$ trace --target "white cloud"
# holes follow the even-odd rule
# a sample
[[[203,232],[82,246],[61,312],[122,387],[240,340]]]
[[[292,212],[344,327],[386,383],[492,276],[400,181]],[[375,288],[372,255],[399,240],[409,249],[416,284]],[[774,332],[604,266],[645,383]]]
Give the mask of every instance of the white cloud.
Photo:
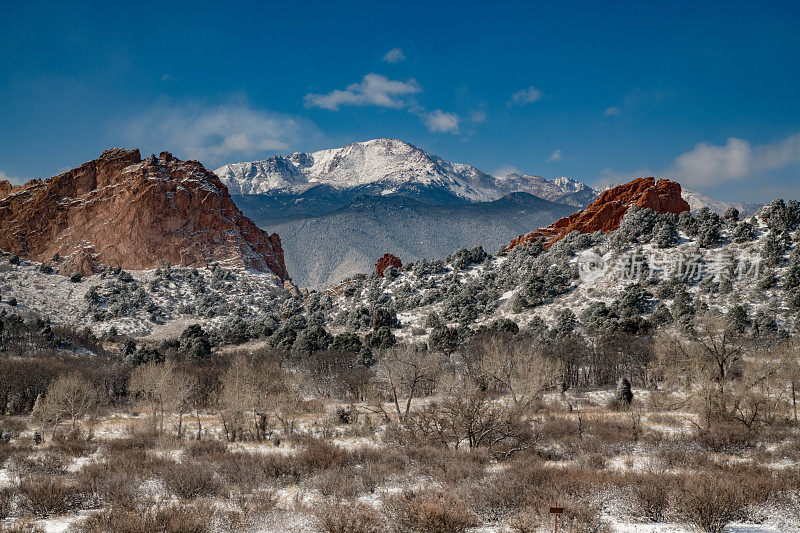
[[[752,151],[749,143],[743,140],[735,138],[729,138],[725,146],[716,146],[705,143],[700,143],[692,150],[677,157],[674,163],[674,173],[682,178],[690,180],[696,185],[713,185],[733,179],[739,179],[744,177],[749,173],[752,160]]]
[[[530,86],[513,94],[511,98],[511,103],[522,105],[534,102],[542,98],[543,93],[534,86]]]
[[[800,162],[800,133],[788,137],[781,142],[754,146],[747,141],[732,137],[728,139],[725,145],[717,146],[707,143],[699,143],[690,151],[683,153],[675,159],[671,173],[694,186],[714,186],[725,182],[747,178],[757,178],[758,174],[782,168],[788,165]]]
[[[407,97],[421,92],[421,88],[413,78],[405,82],[401,81],[391,80],[379,74],[371,73],[364,76],[361,82],[351,84],[344,90],[335,90],[329,93],[321,94],[308,93],[304,98],[306,107],[316,107],[336,111],[343,105],[366,106],[368,105],[399,109],[409,104]]]
[[[559,161],[562,159],[562,152],[560,149],[556,150],[551,154],[547,160],[548,163]]]
[[[215,164],[230,156],[243,157],[261,155],[265,152],[289,149],[290,144],[314,129],[310,123],[287,116],[252,108],[243,98],[218,105],[209,105],[204,102],[175,103],[168,101],[159,102],[135,119],[124,125],[124,131],[131,142],[159,151],[164,149],[186,158],[197,159],[207,163]]]
[[[173,81],[177,79],[173,76],[169,74],[165,73],[160,78],[162,82],[169,81]]]
[[[0,171],[0,181],[7,181],[11,183],[13,185],[18,185],[23,183],[23,180],[15,178],[9,175],[2,171]]]
[[[470,120],[475,124],[477,124],[485,122],[487,115],[485,111],[481,110],[477,110],[470,113]]]
[[[655,170],[644,168],[631,173],[620,173],[610,169],[603,170],[597,182],[604,184],[627,182],[633,177],[654,176],[672,176],[687,188],[698,188],[718,186],[725,183],[747,179],[755,183],[766,173],[800,163],[800,132],[778,142],[758,145],[754,145],[745,140],[733,137],[729,138],[724,145],[715,145],[705,142],[699,143],[691,150],[679,155],[668,169]]]
[[[394,48],[389,51],[383,56],[382,61],[389,63],[393,63],[391,64],[402,62],[406,58],[401,48]]]
[[[621,108],[617,106],[613,106],[608,108],[605,110],[605,115],[608,116],[615,116],[620,114],[621,112]]]
[[[454,113],[445,112],[438,109],[427,114],[424,119],[426,125],[430,131],[435,132],[451,133],[456,134],[459,132],[459,125],[460,119],[458,115]]]
[[[509,165],[505,165],[493,171],[492,174],[494,176],[501,177],[505,177],[511,174],[522,174],[520,170],[517,167]]]

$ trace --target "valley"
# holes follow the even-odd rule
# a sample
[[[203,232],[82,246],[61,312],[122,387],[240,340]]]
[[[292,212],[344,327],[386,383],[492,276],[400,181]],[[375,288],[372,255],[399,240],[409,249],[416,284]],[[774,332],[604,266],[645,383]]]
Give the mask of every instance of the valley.
[[[0,512],[11,531],[52,531],[541,531],[551,525],[545,509],[557,501],[566,510],[560,524],[570,531],[787,531],[798,525],[797,386],[800,382],[796,340],[800,305],[799,204],[776,199],[748,218],[729,206],[722,216],[706,207],[692,213],[677,183],[644,177],[607,190],[579,211],[519,191],[490,202],[430,205],[399,195],[360,196],[346,207],[316,216],[255,221],[281,233],[268,238],[284,257],[262,261],[237,243],[230,259],[162,261],[143,269],[102,264],[107,255],[96,253],[84,274],[74,269],[91,241],[43,261],[9,250],[0,257],[0,423],[5,444],[0,444]],[[396,257],[369,273],[363,266],[376,260],[367,246],[349,260],[360,273],[327,284],[348,234],[338,227],[369,233],[390,233],[378,246],[407,242]],[[290,280],[299,264],[318,269],[321,289],[299,287]],[[197,171],[196,195],[226,194],[210,187],[217,177]],[[142,167],[136,162],[96,175],[112,181]],[[441,258],[425,258],[433,240],[456,248]],[[329,255],[295,251],[322,240]],[[191,236],[202,251],[209,233],[200,226]],[[1,206],[27,204],[14,188]],[[166,189],[182,177],[158,171]],[[477,228],[494,249],[468,239]],[[415,228],[408,236],[391,234],[386,227]],[[83,173],[72,171],[56,181],[61,186]],[[164,154],[154,165],[171,164]]]

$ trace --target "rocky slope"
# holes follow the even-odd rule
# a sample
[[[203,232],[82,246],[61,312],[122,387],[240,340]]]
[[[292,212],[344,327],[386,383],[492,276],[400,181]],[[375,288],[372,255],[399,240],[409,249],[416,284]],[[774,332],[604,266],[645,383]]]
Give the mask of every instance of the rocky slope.
[[[507,252],[520,245],[530,245],[540,239],[544,239],[546,248],[575,231],[582,233],[593,233],[597,231],[608,233],[619,228],[623,218],[631,207],[649,208],[659,213],[679,213],[690,210],[689,204],[682,198],[680,184],[663,179],[657,181],[652,177],[635,179],[631,182],[614,187],[605,191],[593,202],[583,210],[561,219],[549,226],[515,238],[507,248]]]
[[[165,152],[142,161],[139,151],[116,148],[104,152],[100,157],[65,173],[46,180],[33,180],[19,187],[0,186],[0,250],[17,253],[22,258],[37,261],[49,261],[64,274],[75,272],[87,275],[108,266],[120,266],[126,269],[139,270],[153,268],[165,262],[183,266],[203,266],[214,263],[272,272],[282,280],[288,279],[279,236],[262,231],[235,206],[225,186],[217,176],[195,161],[182,161]]]

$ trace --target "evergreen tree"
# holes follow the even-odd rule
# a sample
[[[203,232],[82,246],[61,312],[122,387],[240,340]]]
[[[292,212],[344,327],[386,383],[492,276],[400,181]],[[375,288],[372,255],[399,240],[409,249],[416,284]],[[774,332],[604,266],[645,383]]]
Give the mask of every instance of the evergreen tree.
[[[627,407],[631,405],[633,397],[632,387],[630,381],[626,378],[622,378],[618,383],[616,391],[616,399],[619,404],[624,407]]]
[[[551,333],[553,337],[562,338],[570,336],[577,326],[578,322],[577,318],[571,309],[566,308],[562,310],[558,317],[557,322]]]
[[[755,226],[752,222],[744,221],[739,222],[734,231],[732,237],[735,243],[744,243],[753,241],[755,238]]]
[[[761,250],[761,256],[767,266],[778,266],[783,263],[785,250],[785,241],[777,234],[771,231],[764,240]]]
[[[661,221],[655,231],[655,242],[657,247],[662,249],[674,247],[678,241],[678,234],[676,225],[673,223]]]

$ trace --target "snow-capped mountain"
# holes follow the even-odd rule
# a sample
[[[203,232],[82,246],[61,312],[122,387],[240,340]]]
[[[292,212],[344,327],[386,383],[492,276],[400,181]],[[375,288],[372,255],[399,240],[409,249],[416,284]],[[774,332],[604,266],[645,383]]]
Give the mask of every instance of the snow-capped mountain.
[[[497,183],[503,190],[516,191],[524,191],[549,201],[579,207],[583,207],[589,204],[600,192],[577,180],[567,177],[560,177],[550,180],[540,176],[527,175],[516,173],[512,173],[505,176],[496,177]]]
[[[689,203],[692,212],[696,212],[704,207],[708,207],[713,212],[722,215],[731,207],[737,209],[741,215],[753,215],[764,204],[756,203],[752,203],[728,202],[716,200],[691,190],[682,189],[682,197]]]
[[[515,192],[525,192],[556,202],[567,196],[570,205],[583,206],[591,200],[579,204],[575,194],[594,197],[593,191],[585,185],[569,178],[545,179],[541,177],[516,174],[505,176],[493,176],[467,164],[449,162],[408,143],[394,139],[375,139],[369,141],[352,143],[344,147],[309,153],[296,153],[286,156],[274,156],[262,161],[236,163],[223,166],[215,171],[233,195],[278,194],[300,194],[316,186],[325,185],[340,190],[349,190],[370,195],[389,195],[408,196],[428,204],[449,204],[493,201]]]

